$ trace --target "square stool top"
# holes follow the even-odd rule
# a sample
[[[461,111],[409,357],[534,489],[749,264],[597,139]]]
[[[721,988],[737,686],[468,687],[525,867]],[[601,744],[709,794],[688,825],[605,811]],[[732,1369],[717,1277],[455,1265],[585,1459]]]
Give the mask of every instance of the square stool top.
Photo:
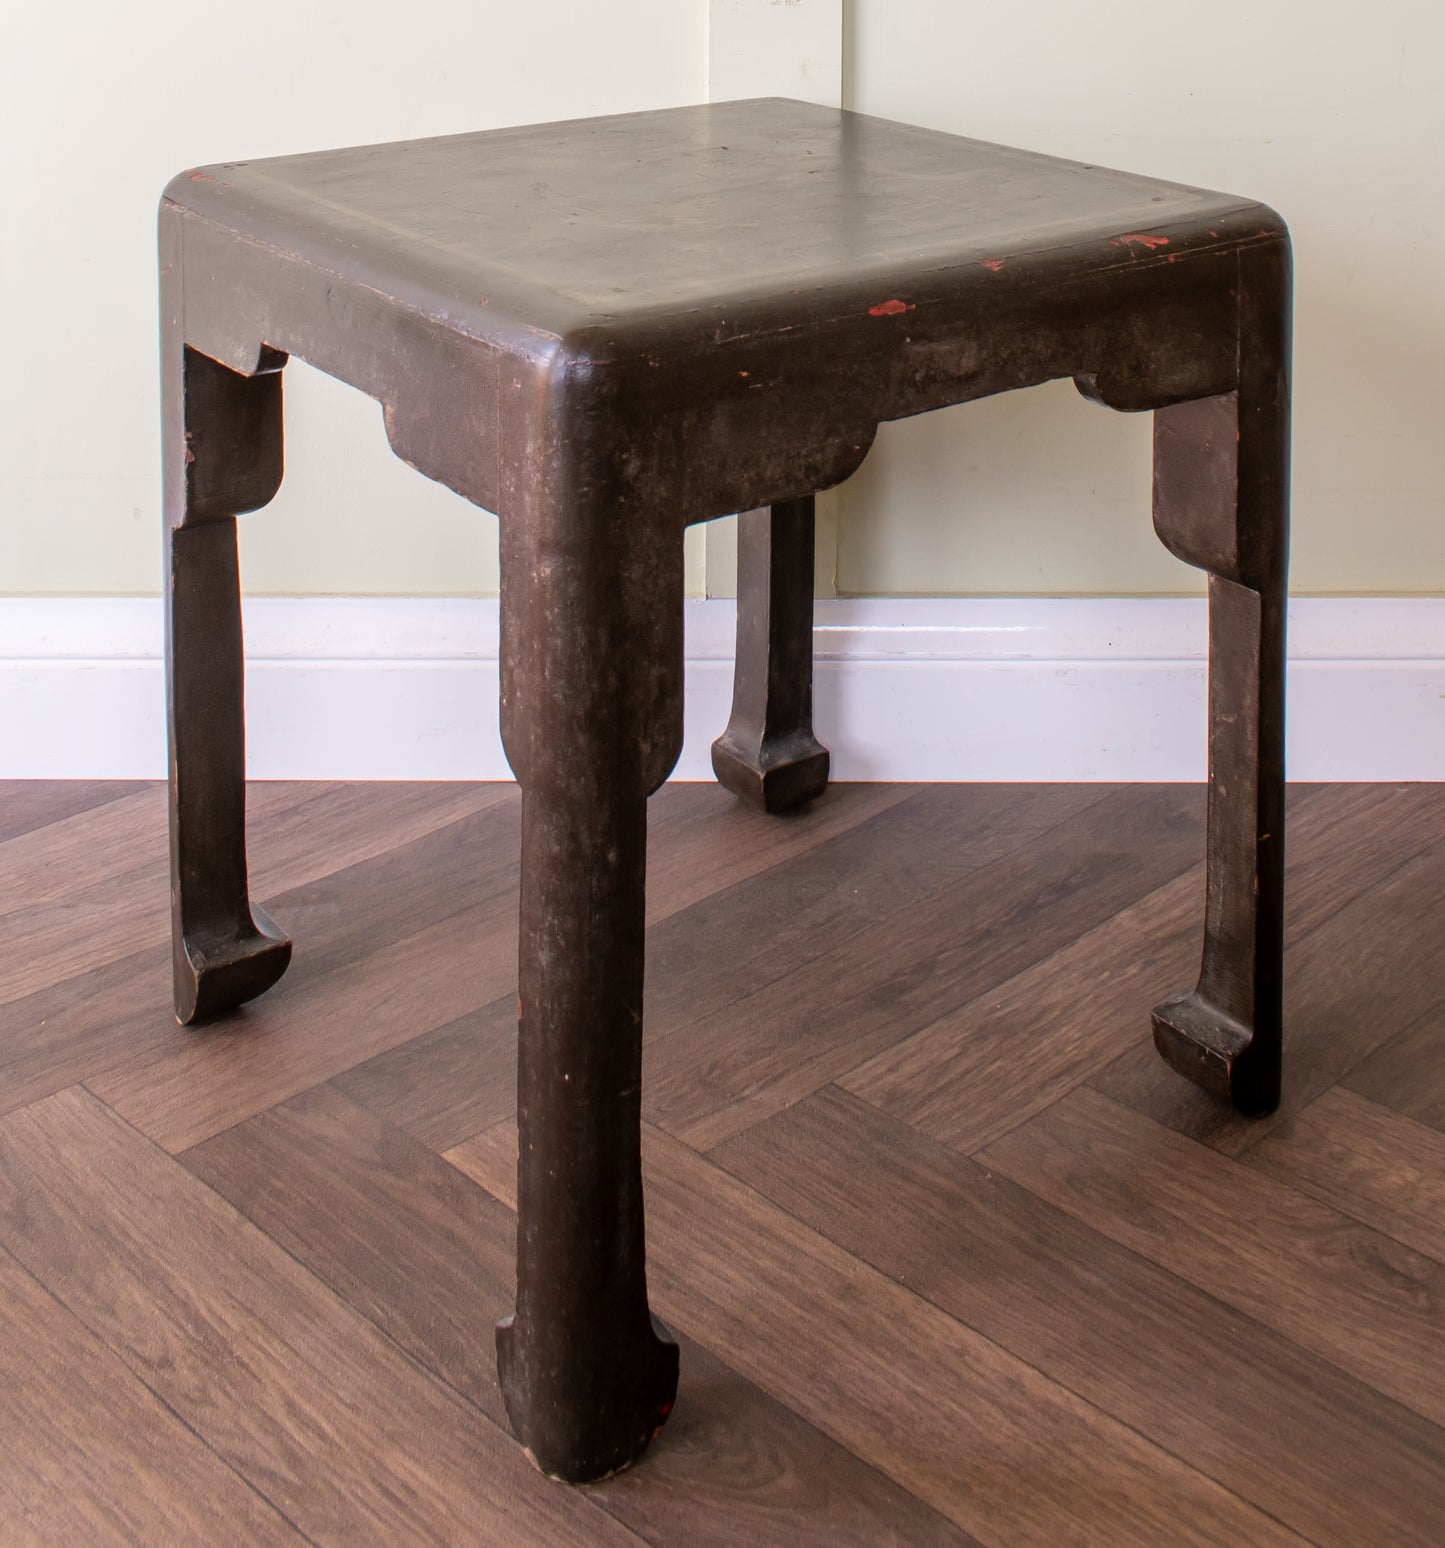
[[[367,283],[473,337],[502,343],[526,334],[652,338],[703,331],[715,341],[821,307],[876,317],[902,314],[945,287],[994,284],[1061,271],[1162,261],[1211,245],[1235,245],[1261,225],[1282,230],[1274,214],[1253,201],[794,101],[764,99],[596,118],[211,166],[179,174],[166,189],[167,200],[231,231],[349,280]]]

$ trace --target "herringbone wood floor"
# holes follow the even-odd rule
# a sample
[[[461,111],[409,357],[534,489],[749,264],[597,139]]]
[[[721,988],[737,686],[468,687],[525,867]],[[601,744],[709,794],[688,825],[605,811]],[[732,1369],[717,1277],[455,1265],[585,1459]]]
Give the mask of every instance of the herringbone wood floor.
[[[645,1463],[603,1486],[572,1492],[537,1476],[504,1432],[490,1332],[511,1301],[516,795],[511,787],[267,785],[252,790],[254,891],[294,933],[297,959],[280,988],[225,1023],[183,1032],[168,1013],[164,790],[146,785],[0,786],[0,1539],[7,1543],[888,1544],[1432,1544],[1445,1532],[1445,787],[1301,787],[1292,800],[1286,1103],[1271,1120],[1236,1120],[1159,1065],[1148,1044],[1149,1005],[1192,979],[1201,908],[1202,795],[1187,787],[838,787],[804,817],[770,822],[708,786],[670,787],[653,802],[646,1080],[648,1219],[653,1304],[684,1346],[680,1404]]]

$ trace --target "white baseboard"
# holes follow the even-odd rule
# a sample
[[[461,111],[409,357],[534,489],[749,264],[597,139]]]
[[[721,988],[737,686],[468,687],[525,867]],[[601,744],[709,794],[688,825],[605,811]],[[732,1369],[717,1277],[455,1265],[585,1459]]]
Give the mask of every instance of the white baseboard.
[[[823,601],[817,607],[815,719],[841,780],[1054,781],[1193,781],[1204,777],[1206,611],[1202,599],[878,599]],[[497,604],[484,599],[262,598],[246,602],[249,768],[255,778],[402,779],[509,779],[497,727]],[[165,770],[160,603],[155,599],[0,598],[0,778],[156,778]],[[1293,780],[1445,780],[1445,599],[1297,599],[1290,615],[1288,772]],[[710,779],[709,744],[728,720],[735,604],[710,599],[687,603],[686,744],[674,778]]]

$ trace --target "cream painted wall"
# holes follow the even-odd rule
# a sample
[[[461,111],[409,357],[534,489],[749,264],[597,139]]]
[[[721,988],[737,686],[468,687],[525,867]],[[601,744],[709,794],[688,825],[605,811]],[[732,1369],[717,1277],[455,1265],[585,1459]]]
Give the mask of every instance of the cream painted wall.
[[[843,105],[843,58],[844,18],[847,0],[709,0],[708,99],[716,102],[756,97],[783,96],[836,108]],[[730,516],[689,532],[690,541],[701,535],[704,590],[709,597],[735,597],[737,590],[737,521]],[[827,490],[815,500],[815,592],[821,597],[836,594],[837,492]]]
[[[0,53],[0,289],[7,311],[6,363],[0,389],[0,593],[155,593],[159,584],[154,217],[160,187],[184,165],[699,101],[706,97],[706,0],[628,0],[606,7],[579,0],[315,0],[252,0],[244,7],[143,0],[122,6],[54,0],[11,8]],[[250,592],[468,593],[495,590],[495,520],[406,469],[388,450],[377,405],[299,364],[287,370],[287,480],[274,503],[241,521],[244,582]]]
[[[1438,449],[1445,409],[1445,91],[1445,10],[1431,0],[1213,0],[1205,7],[1178,0],[1039,0],[1015,8],[969,0],[849,0],[845,46],[845,104],[866,112],[1257,197],[1281,210],[1293,228],[1296,259],[1296,388],[1293,586],[1298,593],[1445,592],[1445,528]],[[1148,527],[1148,419],[1095,408],[1062,383],[885,427],[863,469],[839,494],[838,583],[842,593],[1154,593],[1196,589],[1196,574],[1164,554]]]
[[[708,96],[709,17],[764,6],[756,0],[626,0],[612,7],[565,0],[418,0],[403,9],[379,0],[255,1],[244,11],[149,0],[121,8],[62,0],[12,16],[0,60],[0,280],[10,313],[0,415],[0,593],[154,593],[158,576],[153,219],[157,190],[183,164],[691,101]],[[1381,0],[1364,10],[1332,0],[1218,0],[1206,10],[1174,0],[1042,0],[1013,11],[972,0],[849,0],[844,7],[845,101],[860,110],[1254,195],[1279,207],[1295,228],[1298,278],[1295,589],[1316,593],[1445,591],[1445,540],[1433,446],[1445,409],[1439,294],[1445,291],[1445,115],[1437,85],[1445,14],[1424,0]],[[1148,422],[1099,410],[1059,384],[884,428],[864,469],[839,492],[838,585],[846,593],[1143,593],[1194,590],[1195,575],[1165,555],[1148,530]],[[242,523],[246,585],[251,592],[476,593],[495,587],[495,525],[390,456],[375,405],[299,365],[288,370],[288,477],[279,499]],[[839,0],[766,1],[795,32],[799,7],[835,7]],[[701,537],[691,544],[693,589],[701,583]]]

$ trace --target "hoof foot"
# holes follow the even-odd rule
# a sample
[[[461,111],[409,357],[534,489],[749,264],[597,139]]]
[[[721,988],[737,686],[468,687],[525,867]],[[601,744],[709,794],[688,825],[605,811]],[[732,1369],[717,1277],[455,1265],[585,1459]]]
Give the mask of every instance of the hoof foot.
[[[1237,1019],[1215,1008],[1196,990],[1163,1002],[1152,1012],[1155,1047],[1170,1066],[1210,1092],[1229,1100],[1242,1115],[1261,1116],[1275,1110],[1280,1101],[1280,1065],[1277,1051],[1272,1057],[1261,1049],[1259,1037]]]
[[[608,1348],[606,1362],[564,1384],[556,1379],[539,1379],[515,1330],[512,1317],[498,1324],[496,1332],[499,1379],[513,1433],[542,1473],[567,1483],[583,1483],[607,1477],[635,1463],[661,1429],[675,1402],[679,1367],[678,1348],[656,1318],[635,1349],[625,1358]]]
[[[202,930],[178,944],[174,960],[175,1017],[184,1026],[219,1015],[260,995],[275,984],[284,973],[291,959],[292,943],[262,908],[250,905],[251,930],[215,939]]]
[[[752,748],[742,747],[725,734],[712,744],[712,765],[718,781],[732,793],[772,814],[779,814],[809,802],[821,794],[829,783],[830,753],[809,733],[801,733]]]

